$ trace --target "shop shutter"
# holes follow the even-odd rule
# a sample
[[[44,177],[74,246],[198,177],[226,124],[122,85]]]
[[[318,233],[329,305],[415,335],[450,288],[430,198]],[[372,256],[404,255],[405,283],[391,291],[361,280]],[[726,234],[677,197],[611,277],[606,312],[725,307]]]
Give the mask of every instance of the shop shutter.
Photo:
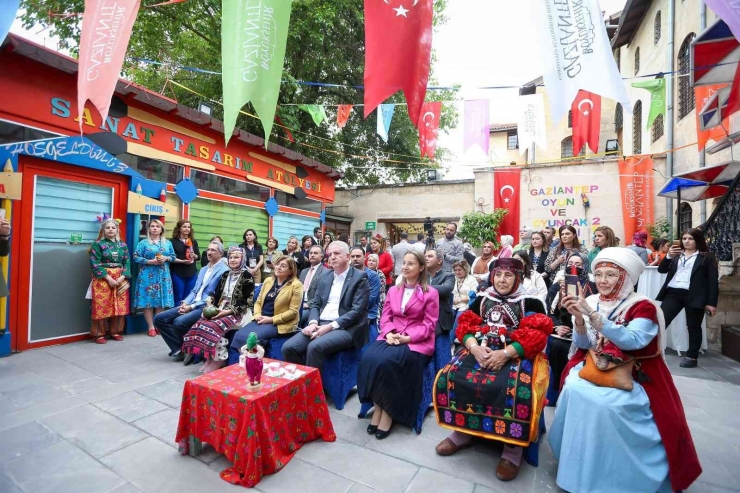
[[[273,219],[273,236],[278,240],[280,250],[285,249],[288,240],[291,236],[295,236],[298,240],[300,246],[301,238],[305,235],[313,236],[313,228],[320,226],[319,219],[285,213],[278,213]]]
[[[268,236],[269,220],[265,209],[251,207],[211,200],[198,198],[190,204],[190,220],[195,231],[195,237],[199,244],[202,252],[206,250],[209,240],[218,234],[224,241],[225,246],[242,243],[244,231],[249,228],[254,229],[257,233],[259,243],[264,246]]]
[[[37,176],[34,218],[34,242],[65,243],[70,242],[70,233],[82,233],[82,243],[92,243],[97,237],[100,227],[97,216],[101,216],[105,213],[110,215],[112,211],[113,194],[111,188],[64,180],[43,177]]]

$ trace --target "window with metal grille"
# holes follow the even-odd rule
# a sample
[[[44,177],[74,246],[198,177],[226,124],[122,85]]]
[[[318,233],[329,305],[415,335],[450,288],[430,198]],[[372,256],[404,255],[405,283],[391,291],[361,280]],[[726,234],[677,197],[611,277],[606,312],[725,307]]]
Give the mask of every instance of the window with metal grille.
[[[694,92],[689,75],[690,71],[690,46],[692,41],[696,35],[691,32],[684,40],[679,50],[678,57],[678,68],[679,72],[678,83],[678,107],[679,119],[681,119],[689,114],[695,107],[695,99]]]
[[[516,130],[511,130],[507,132],[507,149],[510,150],[518,149],[518,135]]]
[[[569,158],[574,157],[573,142],[572,137],[567,137],[561,141],[561,158]],[[584,144],[577,156],[584,156],[586,147]]]
[[[692,228],[693,211],[691,206],[688,203],[684,202],[679,205],[679,227],[681,234],[687,230]]]
[[[634,74],[637,75],[640,69],[640,49],[638,46],[635,51],[634,60]]]
[[[572,128],[572,110],[569,110],[568,115],[568,128]]]
[[[656,13],[654,24],[654,44],[658,45],[657,44],[661,37],[661,10]]]
[[[637,101],[634,106],[633,111],[633,154],[640,154],[642,151],[641,147],[642,145],[642,106],[641,101]]]
[[[655,119],[652,126],[652,142],[655,142],[664,135],[664,119],[662,114],[659,114]]]
[[[617,103],[615,110],[615,133],[618,133],[623,127],[623,108],[621,104]]]

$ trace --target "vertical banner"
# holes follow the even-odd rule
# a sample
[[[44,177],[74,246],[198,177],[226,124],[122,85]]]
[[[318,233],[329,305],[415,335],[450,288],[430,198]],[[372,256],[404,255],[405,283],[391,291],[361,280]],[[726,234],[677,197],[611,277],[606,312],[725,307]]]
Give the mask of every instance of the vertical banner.
[[[387,0],[364,0],[365,26],[364,115],[366,119],[379,104],[398,91],[403,89],[408,105],[408,112],[413,125],[418,128],[421,108],[425,99],[430,69],[432,37],[433,0],[416,0],[406,9],[403,4],[396,7]]]
[[[464,118],[464,139],[463,152],[467,151],[472,145],[478,144],[487,155],[488,153],[490,134],[489,111],[489,99],[482,99],[480,100],[469,100],[465,101]]]
[[[442,102],[427,102],[422,106],[421,115],[421,119],[419,127],[419,141],[421,157],[426,157],[434,159],[439,130],[440,118]]]
[[[737,1],[723,0],[704,0],[704,3],[721,19],[727,24],[735,38],[740,42],[740,5]]]
[[[651,104],[647,122],[647,129],[650,129],[655,119],[659,115],[665,115],[666,107],[666,94],[665,79],[661,78],[656,78],[656,79],[632,83],[632,87],[646,89],[651,94]]]
[[[577,96],[572,105],[572,131],[573,155],[577,156],[580,152],[586,143],[594,154],[598,153],[601,125],[601,96],[585,91],[579,91]]]
[[[388,133],[395,109],[395,104],[381,104],[377,110],[377,132],[384,142],[388,143]]]
[[[575,98],[579,90],[585,90],[620,102],[625,110],[631,113],[631,104],[617,67],[609,41],[601,9],[597,0],[540,0],[532,4],[535,21],[535,32],[540,34],[544,83],[547,88],[552,121],[557,124],[566,113],[569,105]]]
[[[343,104],[338,106],[337,120],[337,124],[339,128],[343,128],[346,124],[352,111],[353,105]]]
[[[292,0],[263,0],[256,2],[249,0],[222,0],[222,73],[225,141],[227,145],[233,133],[239,112],[246,103],[251,102],[262,124],[265,134],[265,147],[267,147],[273,124],[280,87],[286,47]]]
[[[16,17],[19,6],[20,0],[2,0],[0,3],[0,44],[4,41]]]
[[[517,167],[511,167],[507,168],[494,168],[494,209],[506,209],[509,211],[500,226],[498,233],[500,235],[510,235],[518,239],[520,220],[520,190],[521,168]]]
[[[547,148],[544,102],[542,93],[539,93],[531,95],[519,96],[519,115],[517,123],[517,130],[519,142],[519,149],[520,155],[523,155],[529,148],[532,143],[534,143],[543,150]]]
[[[104,0],[85,0],[85,8],[80,39],[78,74],[78,116],[82,133],[84,105],[89,99],[100,113],[102,121],[106,121],[111,102],[120,73],[132,30],[140,5],[140,0],[119,0],[115,3]]]
[[[622,199],[622,208],[625,242],[629,243],[636,231],[647,231],[647,226],[654,222],[653,166],[653,159],[649,156],[634,156],[619,161],[618,165],[620,180],[620,188]]]
[[[726,137],[729,130],[729,116],[723,118],[720,125],[707,130],[701,130],[702,126],[700,121],[701,117],[701,112],[696,110],[697,128],[698,150],[700,151],[704,149],[708,140],[719,141]],[[727,87],[726,83],[708,86],[695,86],[695,95],[696,107],[703,109],[712,97],[721,89]]]

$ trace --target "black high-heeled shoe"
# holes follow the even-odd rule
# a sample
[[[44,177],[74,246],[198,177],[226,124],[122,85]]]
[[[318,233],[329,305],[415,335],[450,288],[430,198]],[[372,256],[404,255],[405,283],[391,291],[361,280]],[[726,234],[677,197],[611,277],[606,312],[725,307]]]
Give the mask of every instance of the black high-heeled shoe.
[[[375,434],[376,439],[381,440],[387,438],[391,433],[391,429],[390,427],[387,431],[383,431],[378,429],[376,433]]]
[[[378,427],[379,426],[370,424],[367,428],[367,433],[370,435],[376,434],[377,430],[378,432]]]

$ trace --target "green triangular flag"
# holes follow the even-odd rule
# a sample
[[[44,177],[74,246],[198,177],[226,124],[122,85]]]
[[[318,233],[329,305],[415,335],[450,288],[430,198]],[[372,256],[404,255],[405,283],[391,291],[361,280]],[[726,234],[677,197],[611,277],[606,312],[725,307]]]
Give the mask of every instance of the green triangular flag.
[[[665,118],[666,105],[665,101],[666,97],[665,79],[661,78],[633,83],[631,87],[647,89],[651,95],[651,104],[647,122],[647,128],[649,131],[656,117],[662,114]]]
[[[225,139],[227,144],[233,133],[239,111],[247,102],[251,102],[261,121],[265,134],[265,147],[267,147],[274,119],[280,87],[285,55],[292,0],[261,0],[261,2],[252,2],[248,0],[222,0],[222,73]]]
[[[310,114],[316,126],[320,126],[321,122],[327,119],[324,106],[320,105],[310,104],[311,105],[303,104],[299,104],[298,108]]]

